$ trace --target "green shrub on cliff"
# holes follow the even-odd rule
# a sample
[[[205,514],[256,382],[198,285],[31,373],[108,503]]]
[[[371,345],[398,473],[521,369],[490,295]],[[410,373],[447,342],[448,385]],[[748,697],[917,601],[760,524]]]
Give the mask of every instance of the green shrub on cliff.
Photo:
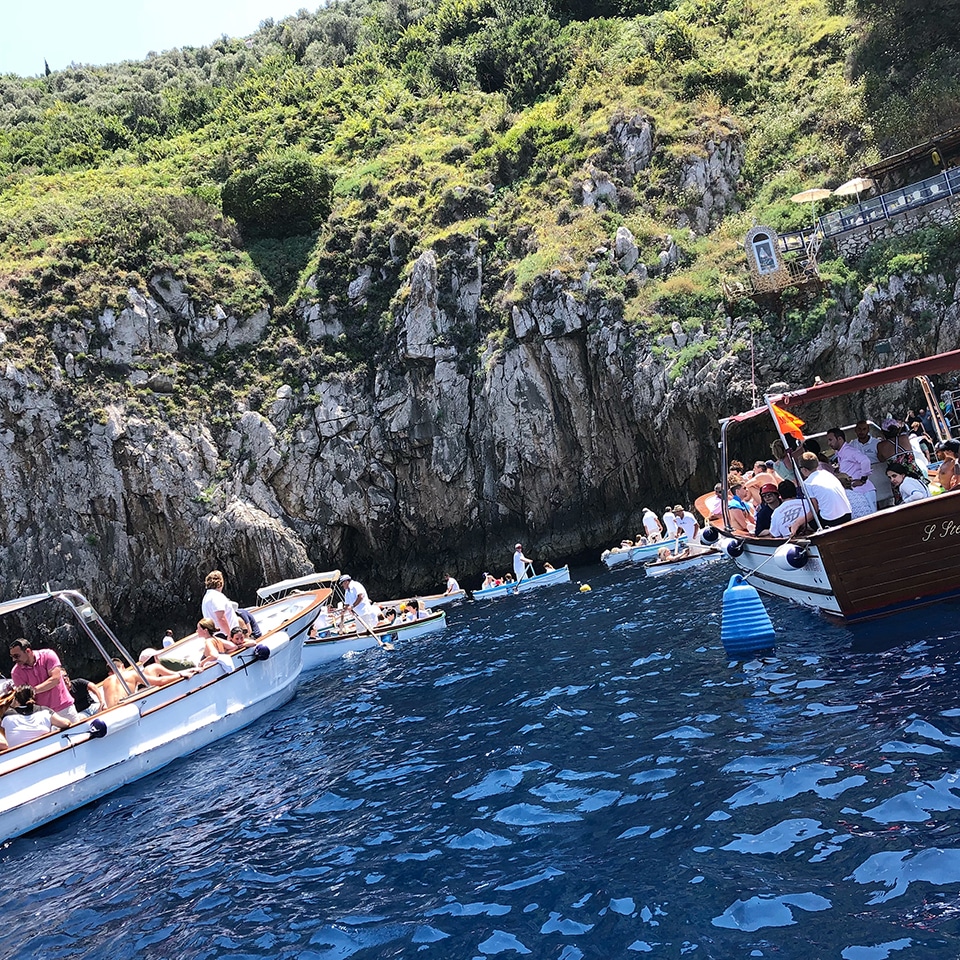
[[[328,174],[312,157],[301,151],[291,151],[275,157],[269,157],[250,169],[245,169],[231,175],[224,184],[222,198],[224,215],[234,218],[244,236],[251,240],[300,236],[317,230],[328,216],[330,208],[331,180]]]

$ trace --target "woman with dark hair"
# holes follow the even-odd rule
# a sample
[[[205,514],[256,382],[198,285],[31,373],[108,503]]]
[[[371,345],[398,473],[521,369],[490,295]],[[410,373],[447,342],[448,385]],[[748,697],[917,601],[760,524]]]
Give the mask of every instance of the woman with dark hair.
[[[52,731],[54,727],[64,729],[72,725],[70,720],[44,707],[36,706],[34,687],[23,684],[15,689],[13,705],[6,713],[0,722],[8,747],[15,747],[31,741]]]
[[[895,504],[908,503],[928,498],[930,494],[926,485],[909,474],[908,466],[890,459],[886,465],[886,472],[894,492]]]

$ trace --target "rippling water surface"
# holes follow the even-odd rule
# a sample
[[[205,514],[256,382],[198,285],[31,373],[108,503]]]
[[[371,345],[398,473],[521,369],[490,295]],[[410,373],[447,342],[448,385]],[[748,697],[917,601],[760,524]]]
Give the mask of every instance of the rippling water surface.
[[[593,591],[579,594],[576,585],[451,609],[447,634],[352,656],[303,681],[295,701],[239,734],[4,849],[1,903],[4,953],[16,958],[225,958],[550,957],[835,957],[862,960],[960,956],[960,636],[956,605],[855,630],[833,626],[808,612],[767,599],[780,642],[775,659],[730,666],[719,643],[721,594],[733,569],[716,565],[653,581],[634,571],[576,570]]]

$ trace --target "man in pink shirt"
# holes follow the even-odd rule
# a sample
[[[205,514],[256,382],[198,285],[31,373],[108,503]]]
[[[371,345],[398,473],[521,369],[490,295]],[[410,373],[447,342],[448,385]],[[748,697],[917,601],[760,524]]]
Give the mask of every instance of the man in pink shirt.
[[[21,638],[12,642],[10,646],[10,655],[14,663],[10,677],[17,686],[28,685],[34,688],[35,703],[76,722],[79,718],[75,709],[74,702],[64,678],[64,673],[57,655],[53,650],[45,649],[33,650],[25,639]]]

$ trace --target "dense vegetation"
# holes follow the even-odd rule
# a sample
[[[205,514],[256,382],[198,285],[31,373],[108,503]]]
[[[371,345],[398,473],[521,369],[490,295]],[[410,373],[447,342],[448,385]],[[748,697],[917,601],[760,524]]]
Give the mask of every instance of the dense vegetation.
[[[918,7],[901,0],[784,0],[776,5],[749,0],[421,0],[341,0],[312,13],[262,25],[256,34],[106,67],[78,65],[40,78],[0,77],[0,319],[9,338],[2,349],[45,369],[63,331],[92,325],[104,308],[123,308],[130,288],[146,293],[151,276],[164,269],[179,279],[201,312],[217,303],[239,316],[273,307],[275,358],[223,354],[231,376],[309,380],[368,360],[391,325],[408,265],[423,249],[449,250],[470,239],[485,259],[484,335],[502,335],[510,302],[552,271],[573,279],[623,225],[631,228],[645,260],[655,260],[669,233],[680,247],[679,267],[642,285],[597,268],[595,295],[608,297],[641,330],[674,320],[708,325],[719,301],[718,280],[742,269],[741,236],[754,221],[798,227],[810,213],[788,200],[809,185],[836,185],[865,163],[960,119],[960,29],[947,0]],[[694,203],[679,174],[714,141],[742,137],[745,156],[736,201],[741,212],[715,218],[707,235],[676,227]],[[613,168],[611,130],[616,120],[640,114],[656,125],[656,149],[650,164],[628,179],[619,174],[616,202],[585,207],[579,192],[592,167]],[[301,301],[317,301],[336,314],[350,335],[305,346],[294,306]],[[376,280],[360,304],[346,295],[347,284],[366,266]]]

